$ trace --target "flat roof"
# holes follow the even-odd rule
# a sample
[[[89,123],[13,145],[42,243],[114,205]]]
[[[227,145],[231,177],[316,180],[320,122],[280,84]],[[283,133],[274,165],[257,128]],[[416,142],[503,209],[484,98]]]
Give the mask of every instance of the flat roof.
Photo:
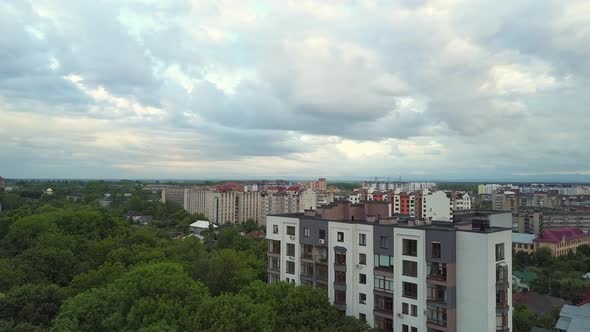
[[[520,233],[512,233],[512,242],[515,243],[520,243],[533,244],[533,242],[536,237],[534,234]]]

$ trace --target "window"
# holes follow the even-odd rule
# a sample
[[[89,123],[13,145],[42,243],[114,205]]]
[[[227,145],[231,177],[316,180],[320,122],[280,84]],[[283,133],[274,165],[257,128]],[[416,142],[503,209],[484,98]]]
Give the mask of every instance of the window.
[[[447,313],[446,308],[429,305],[428,304],[427,311],[427,320],[432,322],[438,325],[445,326],[446,326],[447,322]]]
[[[364,304],[366,304],[366,294],[362,293],[359,293],[359,303]]]
[[[359,274],[359,283],[362,284],[366,284],[366,274]]]
[[[504,243],[498,243],[500,244],[496,244],[495,249],[496,261],[504,260]]]
[[[279,225],[273,225],[273,234],[278,234],[279,227],[277,226]]]
[[[359,264],[366,265],[366,254],[360,253],[359,256]]]
[[[403,255],[412,256],[417,256],[417,240],[415,240],[403,239]]]
[[[411,316],[417,317],[417,306],[415,305],[411,305]]]
[[[416,299],[417,297],[417,284],[408,282],[403,282],[402,284],[403,292],[403,296],[406,297]]]
[[[402,314],[409,314],[409,307],[408,303],[402,303]]]
[[[287,226],[286,230],[287,234],[287,235],[291,235],[294,236],[295,234],[295,227],[293,226]]]
[[[432,242],[432,258],[441,258],[441,244],[437,242]]]
[[[287,243],[287,256],[295,256],[295,244],[289,243]]]
[[[319,238],[323,240],[327,239],[326,238],[325,233],[326,235],[326,231],[322,229],[320,229],[319,232]]]
[[[411,332],[417,332],[417,327],[411,327]]]
[[[404,324],[402,326],[402,332],[409,332],[409,326]]]
[[[359,320],[360,320],[364,322],[366,322],[366,315],[362,313],[359,313]]]
[[[295,274],[295,262],[291,261],[287,261],[287,270],[286,272],[290,274]]]
[[[340,271],[335,271],[335,283],[344,284],[346,283],[346,272]]]
[[[376,289],[387,292],[393,292],[393,280],[389,278],[380,276],[375,276],[374,279],[374,285],[375,289]]]
[[[340,242],[344,242],[344,233],[342,232],[338,232],[337,235],[337,241]]]
[[[335,255],[335,264],[340,265],[346,265],[346,253],[344,252],[336,252]]]
[[[359,245],[362,246],[366,246],[366,234],[359,234]]]
[[[335,304],[346,304],[346,292],[344,291],[335,290]]]
[[[308,228],[304,228],[304,237],[309,238],[310,236],[310,229]]]
[[[387,241],[387,237],[385,236],[380,236],[380,248],[387,249],[388,247]]]
[[[378,255],[378,254],[374,256],[375,258],[375,262],[374,262],[376,270],[377,269],[393,271],[393,265],[394,257],[392,256],[382,255]]]
[[[415,262],[404,260],[403,261],[403,275],[407,276],[416,277],[417,275],[417,263]]]

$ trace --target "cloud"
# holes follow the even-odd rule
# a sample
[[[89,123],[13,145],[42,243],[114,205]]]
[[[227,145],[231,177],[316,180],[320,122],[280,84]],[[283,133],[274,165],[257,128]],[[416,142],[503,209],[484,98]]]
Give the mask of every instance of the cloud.
[[[238,1],[188,0],[70,3],[55,0],[13,1],[0,3],[0,111],[0,173],[6,177],[191,177],[308,176],[349,177],[414,175],[426,178],[455,177],[479,178],[583,174],[590,159],[585,152],[588,94],[590,67],[590,26],[584,16],[588,5],[586,0],[502,3],[458,0],[358,1]]]

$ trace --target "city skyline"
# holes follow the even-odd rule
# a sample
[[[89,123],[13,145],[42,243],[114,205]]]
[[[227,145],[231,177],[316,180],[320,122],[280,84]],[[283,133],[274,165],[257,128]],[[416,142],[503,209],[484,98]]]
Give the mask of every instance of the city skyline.
[[[155,1],[73,3],[49,0],[41,2],[8,1],[0,5],[0,28],[4,33],[0,43],[4,52],[0,57],[0,175],[6,178],[184,179],[311,178],[324,175],[330,180],[360,180],[376,175],[402,175],[405,180],[541,181],[590,182],[590,158],[585,152],[587,115],[590,39],[584,15],[590,8],[586,1],[499,3],[484,1],[402,1],[396,4],[380,1]]]

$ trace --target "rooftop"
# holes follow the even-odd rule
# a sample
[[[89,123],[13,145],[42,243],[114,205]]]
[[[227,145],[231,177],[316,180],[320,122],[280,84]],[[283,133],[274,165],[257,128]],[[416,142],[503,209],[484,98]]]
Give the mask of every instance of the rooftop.
[[[586,304],[580,307],[569,305],[564,305],[561,310],[559,319],[556,325],[556,329],[563,330],[569,332],[586,332],[590,331],[590,304]]]
[[[518,233],[512,233],[512,242],[515,243],[529,244],[533,244],[536,236],[534,234]]]
[[[535,241],[549,243],[557,243],[585,237],[590,236],[580,228],[568,227],[563,228],[549,229],[543,230],[535,240]]]
[[[212,223],[208,222],[210,221],[198,220],[189,225],[191,226],[189,227],[194,227],[199,228],[208,229],[210,224]],[[218,226],[214,224],[211,225],[213,225],[213,228],[217,228]]]

